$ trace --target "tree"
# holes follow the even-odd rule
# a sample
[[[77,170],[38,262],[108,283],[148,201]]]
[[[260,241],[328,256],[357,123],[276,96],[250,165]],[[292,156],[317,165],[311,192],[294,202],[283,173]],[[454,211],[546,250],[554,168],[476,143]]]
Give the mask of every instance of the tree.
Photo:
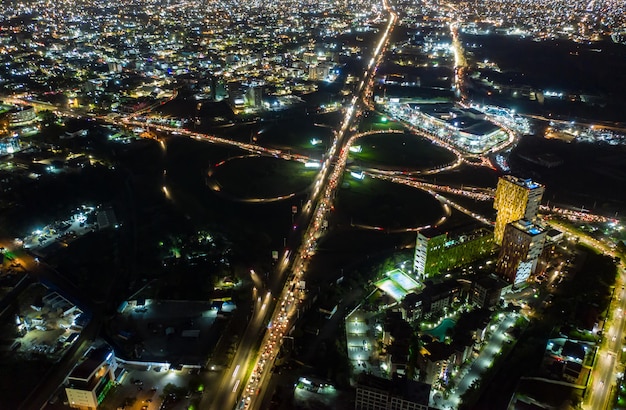
[[[57,119],[57,117],[55,113],[49,110],[44,110],[39,113],[42,123],[45,127],[52,125]]]
[[[163,399],[171,395],[175,398],[179,398],[184,397],[186,393],[186,389],[182,387],[176,385],[172,383],[168,383],[168,384],[164,386],[162,395],[161,395]]]
[[[196,375],[197,376],[194,376],[189,380],[188,385],[189,391],[195,392],[204,390],[204,386],[200,378]]]

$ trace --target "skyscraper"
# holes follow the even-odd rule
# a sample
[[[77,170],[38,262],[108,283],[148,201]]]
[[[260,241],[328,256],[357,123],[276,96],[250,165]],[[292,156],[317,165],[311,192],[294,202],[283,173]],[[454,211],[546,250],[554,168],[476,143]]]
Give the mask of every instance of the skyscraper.
[[[534,182],[529,179],[521,179],[507,174],[499,179],[496,191],[494,203],[494,207],[497,211],[496,223],[494,233],[494,242],[501,246],[505,228],[508,223],[522,219],[526,219],[532,221],[536,218],[542,196],[544,192],[544,186]]]
[[[536,270],[539,258],[542,252],[546,234],[546,229],[525,219],[522,219],[517,221],[507,224],[505,229],[500,253],[496,267],[496,272],[510,283],[515,285],[525,282]]]

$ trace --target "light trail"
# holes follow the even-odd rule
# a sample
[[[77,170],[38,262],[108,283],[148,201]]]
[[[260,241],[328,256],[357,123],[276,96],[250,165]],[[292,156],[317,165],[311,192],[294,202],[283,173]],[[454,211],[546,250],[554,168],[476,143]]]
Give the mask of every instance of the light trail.
[[[267,331],[264,336],[257,356],[255,360],[251,376],[247,381],[243,397],[239,404],[241,408],[255,408],[259,403],[257,394],[263,385],[268,373],[268,363],[273,363],[285,333],[291,325],[299,299],[298,283],[306,271],[309,257],[314,253],[315,245],[327,213],[331,210],[334,193],[345,170],[350,145],[357,139],[351,136],[340,150],[338,145],[343,140],[350,125],[355,117],[355,107],[359,100],[359,96],[354,96],[339,130],[317,177],[319,184],[311,195],[313,207],[311,221],[305,229],[301,247],[295,255],[292,266],[293,270],[282,290]],[[396,16],[385,1],[384,5],[390,16],[387,26],[375,50],[374,61],[378,64],[396,20]],[[372,64],[366,74],[367,81],[362,82],[359,87],[360,96],[367,95],[377,66]]]

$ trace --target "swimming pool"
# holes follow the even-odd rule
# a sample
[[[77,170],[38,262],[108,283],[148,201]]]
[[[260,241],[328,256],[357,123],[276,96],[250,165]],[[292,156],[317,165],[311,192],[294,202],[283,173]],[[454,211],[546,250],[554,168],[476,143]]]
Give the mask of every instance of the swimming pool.
[[[430,335],[440,340],[440,341],[444,341],[446,334],[447,330],[455,326],[456,323],[453,319],[447,318],[442,321],[440,325],[425,333]]]

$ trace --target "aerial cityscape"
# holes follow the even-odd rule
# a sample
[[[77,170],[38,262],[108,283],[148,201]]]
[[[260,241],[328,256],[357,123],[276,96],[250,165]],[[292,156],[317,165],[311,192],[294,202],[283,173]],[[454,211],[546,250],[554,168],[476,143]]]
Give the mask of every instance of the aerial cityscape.
[[[626,233],[623,226],[626,206],[626,3],[622,0],[396,0],[314,1],[60,0],[2,0],[0,34],[0,410],[213,410],[272,409],[439,410],[626,409]]]

